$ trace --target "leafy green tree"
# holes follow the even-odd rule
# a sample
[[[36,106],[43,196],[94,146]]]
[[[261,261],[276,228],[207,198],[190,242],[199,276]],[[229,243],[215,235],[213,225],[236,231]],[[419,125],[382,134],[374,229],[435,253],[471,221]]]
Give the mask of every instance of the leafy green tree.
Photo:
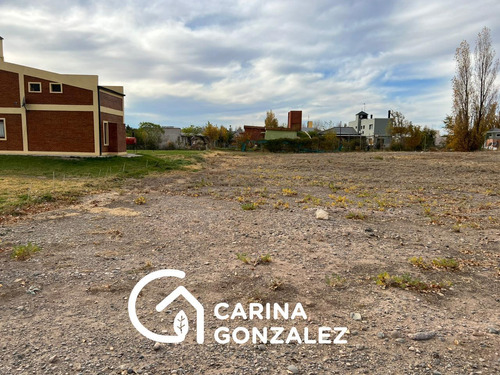
[[[186,127],[181,130],[182,134],[186,135],[187,136],[201,135],[203,132],[203,128],[199,126],[191,125],[187,127]]]
[[[266,129],[270,129],[279,127],[279,123],[278,120],[272,110],[266,112],[265,127]]]
[[[418,149],[425,150],[435,146],[436,139],[437,135],[437,131],[429,128],[430,127],[425,126],[424,127],[421,131],[421,141]]]
[[[138,146],[143,148],[152,150],[159,149],[164,131],[161,125],[156,124],[149,122],[141,122],[138,129],[135,132],[137,140]]]

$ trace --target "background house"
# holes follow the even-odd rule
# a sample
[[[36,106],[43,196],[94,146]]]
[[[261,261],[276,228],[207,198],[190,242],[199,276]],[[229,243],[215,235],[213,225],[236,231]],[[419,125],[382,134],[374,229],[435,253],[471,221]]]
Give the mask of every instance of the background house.
[[[186,146],[186,141],[182,137],[182,129],[172,126],[162,126],[163,132],[161,139],[159,149],[166,149],[177,148]]]
[[[352,127],[345,126],[341,127],[342,126],[337,126],[320,132],[320,135],[322,135],[334,132],[338,138],[344,141],[348,142],[352,140],[353,139],[360,139],[360,135],[357,130]]]
[[[362,111],[356,114],[356,119],[348,123],[349,127],[354,128],[361,136],[365,137],[368,145],[378,148],[385,148],[390,146],[391,141],[391,137],[388,133],[388,129],[390,116],[390,111],[387,118],[373,118],[373,115],[368,116],[368,113]]]
[[[486,132],[486,137],[484,145],[484,148],[490,150],[498,150],[500,145],[500,129],[498,128],[493,128]]]
[[[97,75],[76,75],[60,74],[5,62],[3,55],[3,40],[0,36],[0,153],[19,154],[77,156],[117,155],[126,153],[124,114],[124,91],[122,86],[99,86]]]

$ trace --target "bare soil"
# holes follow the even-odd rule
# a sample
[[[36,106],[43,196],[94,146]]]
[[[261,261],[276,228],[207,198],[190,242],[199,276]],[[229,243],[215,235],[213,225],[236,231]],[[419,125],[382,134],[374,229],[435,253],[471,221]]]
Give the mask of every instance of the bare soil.
[[[379,153],[303,154],[210,153],[199,172],[177,172],[130,181],[120,190],[86,197],[77,204],[29,215],[16,221],[5,221],[0,228],[0,374],[417,374],[500,374],[500,153]],[[284,327],[283,340],[294,326],[303,338],[304,327],[317,339],[319,326],[348,327],[347,344],[291,344],[215,343],[214,332],[219,327]],[[190,330],[183,343],[158,345],[141,335],[129,321],[127,302],[133,287],[143,276],[159,269],[177,269],[186,272],[185,280],[166,278],[149,283],[140,294],[136,310],[142,323],[157,334],[173,334],[172,324],[180,309],[188,315]],[[308,317],[292,320],[238,319],[221,321],[214,316],[214,306],[226,301],[229,314],[238,302],[248,310],[249,303],[302,305]],[[185,286],[205,307],[205,344],[197,344],[195,310],[181,298],[159,314],[153,307],[179,285]],[[13,246],[35,243],[42,249],[24,262],[9,258]],[[421,291],[404,284],[376,285],[385,271],[386,277],[408,275],[426,289]],[[456,268],[434,266],[444,259],[456,261]],[[317,220],[315,214],[320,207],[329,214],[328,220]],[[420,268],[408,260],[414,257],[426,265]],[[259,261],[267,253],[269,262]],[[426,340],[413,340],[423,335]]]

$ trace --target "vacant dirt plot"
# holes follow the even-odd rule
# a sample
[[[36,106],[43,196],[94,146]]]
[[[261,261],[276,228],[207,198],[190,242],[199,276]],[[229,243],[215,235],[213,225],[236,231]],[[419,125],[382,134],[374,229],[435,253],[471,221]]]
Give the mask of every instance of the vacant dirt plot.
[[[88,197],[77,205],[38,214],[0,226],[0,374],[287,374],[494,374],[500,370],[500,153],[375,153],[287,155],[210,153],[201,172],[173,172],[164,176],[131,181],[125,190]],[[127,304],[132,288],[145,275],[160,268],[186,271],[185,280],[166,278],[149,283],[138,297],[137,309],[140,321],[157,334],[173,334],[172,323],[184,309],[191,327],[183,343],[158,345],[138,333],[129,320]],[[214,315],[214,306],[226,301],[229,315],[238,302],[247,310],[250,303],[290,305],[290,311],[300,302],[307,316],[291,320],[241,319],[218,320]],[[245,339],[243,331],[229,344],[217,344],[213,335],[220,326],[260,329],[283,326],[282,341],[296,328],[300,337],[292,336],[289,344],[251,343],[237,344]],[[196,311],[182,298],[160,313],[154,307],[179,285],[185,286],[205,307],[205,344],[196,344]],[[319,327],[348,327],[347,344],[303,344],[306,330],[309,340],[318,340]],[[42,248],[26,261],[11,260],[12,247],[30,242]],[[319,207],[328,213],[328,220],[315,219]]]

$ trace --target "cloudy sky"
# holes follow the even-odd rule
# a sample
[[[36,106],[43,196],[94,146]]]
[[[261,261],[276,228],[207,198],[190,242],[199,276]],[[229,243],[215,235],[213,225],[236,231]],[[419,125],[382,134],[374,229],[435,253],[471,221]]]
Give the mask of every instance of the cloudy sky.
[[[500,51],[500,2],[484,0],[418,1],[365,0],[339,1],[328,0],[290,1],[256,0],[203,1],[63,0],[1,0],[0,5],[0,34],[4,39],[5,61],[61,73],[98,74],[102,85],[125,85],[126,97],[126,123],[136,127],[141,120],[176,126],[202,125],[209,121],[215,124],[237,127],[244,124],[263,125],[266,110],[273,109],[280,123],[285,123],[288,110],[303,110],[303,120],[348,122],[363,108],[375,117],[386,117],[388,109],[399,110],[415,123],[441,129],[443,117],[451,110],[451,79],[454,73],[454,51],[464,38],[473,46],[478,32],[485,26],[490,27],[495,50]]]

